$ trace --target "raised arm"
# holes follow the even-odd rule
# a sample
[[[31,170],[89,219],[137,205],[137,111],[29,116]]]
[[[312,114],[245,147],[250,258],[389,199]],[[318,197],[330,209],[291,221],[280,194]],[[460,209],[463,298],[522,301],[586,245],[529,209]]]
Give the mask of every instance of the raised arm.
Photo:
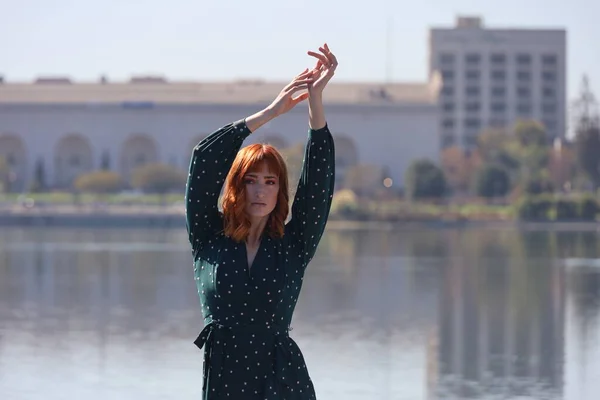
[[[293,238],[292,240],[298,244],[300,253],[305,267],[313,257],[325,229],[329,214],[334,190],[335,176],[335,151],[334,142],[326,121],[322,99],[323,90],[334,74],[338,62],[326,44],[319,50],[323,53],[308,52],[319,60],[314,70],[315,82],[309,86],[309,131],[300,178],[292,207],[292,218],[286,228]]]
[[[193,150],[190,163],[185,196],[186,212],[186,223],[190,242],[194,252],[222,228],[222,222],[218,209],[218,199],[225,179],[236,155],[245,138],[252,133],[244,119],[229,124],[212,133],[201,141]]]
[[[306,70],[297,76],[281,91],[277,97],[267,108],[244,119],[227,125],[212,133],[204,139],[194,148],[190,162],[185,195],[186,213],[186,224],[190,242],[194,253],[206,242],[223,229],[222,219],[218,210],[218,199],[223,185],[235,158],[245,138],[272,119],[286,112],[308,97],[308,93],[293,97],[297,91],[308,88],[308,84],[313,82],[310,71]]]

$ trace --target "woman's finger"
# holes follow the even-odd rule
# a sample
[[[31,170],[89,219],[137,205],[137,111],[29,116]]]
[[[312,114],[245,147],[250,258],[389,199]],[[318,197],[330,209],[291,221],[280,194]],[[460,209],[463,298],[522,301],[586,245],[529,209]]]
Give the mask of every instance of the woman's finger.
[[[308,68],[305,68],[302,72],[295,76],[297,77],[294,78],[298,78],[306,74],[309,70]]]
[[[320,47],[319,50],[326,56],[328,60],[330,65],[333,66],[335,65],[335,58],[333,54],[327,49],[323,47]]]
[[[299,103],[309,98],[309,93],[307,92],[305,92],[294,98],[292,100],[295,104]]]
[[[296,81],[285,90],[286,94],[294,93],[295,91],[300,90],[297,88],[306,87],[306,89],[310,83],[311,85],[314,81],[314,79],[306,79],[304,80],[300,80]]]
[[[312,76],[312,71],[310,71],[306,73],[297,77],[282,89],[285,91],[287,91],[295,85],[301,84],[304,83],[309,83],[313,81],[314,79]]]
[[[294,80],[301,79],[305,78],[306,77],[311,75],[312,74],[312,70],[309,70],[307,67],[302,73],[296,76]]]
[[[327,66],[329,65],[329,61],[326,56],[323,55],[312,51],[308,51],[308,55],[312,56],[316,58],[321,61],[322,64]]]
[[[309,84],[301,84],[303,85],[295,86],[293,87],[288,90],[287,94],[292,94],[298,91],[303,90],[307,90],[309,86]]]

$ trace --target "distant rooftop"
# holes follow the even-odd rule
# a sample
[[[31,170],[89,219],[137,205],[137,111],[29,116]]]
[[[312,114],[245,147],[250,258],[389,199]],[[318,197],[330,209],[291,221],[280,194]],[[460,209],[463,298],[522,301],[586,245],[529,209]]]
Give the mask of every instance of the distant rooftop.
[[[149,102],[157,104],[258,104],[272,101],[288,82],[268,82],[260,80],[242,80],[227,82],[171,82],[161,76],[137,76],[126,82],[113,82],[102,76],[97,82],[73,82],[69,77],[55,76],[38,78],[31,82],[11,82],[6,79],[0,82],[0,104],[118,104],[126,102]],[[440,82],[434,79],[430,82],[416,83],[338,83],[332,82],[326,90],[325,100],[329,103],[348,104],[436,104]]]
[[[500,32],[526,32],[530,33],[557,32],[564,32],[567,30],[563,28],[557,28],[537,27],[533,26],[529,27],[523,27],[517,26],[513,27],[509,26],[504,27],[496,26],[489,27],[484,24],[484,19],[480,16],[475,16],[457,15],[454,26],[437,26],[431,27],[431,30],[436,31],[455,31],[459,32],[464,31],[483,30],[493,32],[493,31]]]

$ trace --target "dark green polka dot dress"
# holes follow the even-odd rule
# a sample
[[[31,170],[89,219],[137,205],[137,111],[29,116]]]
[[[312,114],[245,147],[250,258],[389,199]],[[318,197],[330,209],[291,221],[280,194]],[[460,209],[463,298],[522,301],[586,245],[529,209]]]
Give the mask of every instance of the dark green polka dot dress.
[[[194,273],[204,318],[204,328],[194,343],[204,350],[203,399],[268,400],[309,400],[317,397],[302,354],[297,344],[289,335],[291,320],[300,292],[306,267],[314,255],[326,225],[334,188],[335,167],[333,138],[327,126],[318,130],[309,130],[301,174],[293,203],[291,220],[286,224],[284,237],[278,240],[264,235],[252,265],[248,267],[245,244],[236,242],[223,234],[222,216],[218,209],[217,204],[222,186],[234,159],[244,140],[251,133],[245,123],[245,119],[222,127],[202,140],[194,149],[190,165],[186,194],[187,227],[194,257]]]

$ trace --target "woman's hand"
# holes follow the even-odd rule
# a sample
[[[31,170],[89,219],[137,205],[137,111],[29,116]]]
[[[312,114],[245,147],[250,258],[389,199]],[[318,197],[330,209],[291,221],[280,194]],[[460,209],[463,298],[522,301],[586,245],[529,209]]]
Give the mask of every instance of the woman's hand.
[[[338,63],[336,58],[330,50],[326,43],[321,47],[319,49],[320,53],[308,51],[308,55],[317,58],[317,63],[315,67],[312,71],[312,75],[314,82],[308,85],[309,96],[321,95],[324,89],[333,76],[337,67]]]
[[[274,117],[282,115],[289,111],[301,102],[307,99],[309,95],[307,91],[298,95],[294,95],[299,91],[308,89],[310,84],[314,82],[313,72],[306,69],[298,75],[287,85],[283,89],[267,109],[272,113]]]

